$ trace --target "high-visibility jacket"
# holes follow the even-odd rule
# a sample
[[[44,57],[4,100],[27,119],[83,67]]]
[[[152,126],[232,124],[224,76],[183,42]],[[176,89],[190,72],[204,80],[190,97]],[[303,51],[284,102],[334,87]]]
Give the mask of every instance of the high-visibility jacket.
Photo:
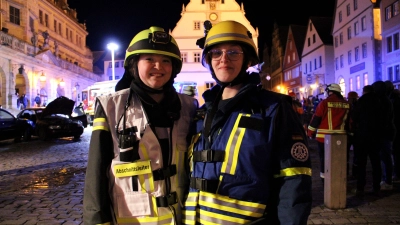
[[[155,127],[156,134],[150,126],[142,105],[137,95],[133,93],[130,106],[125,110],[126,103],[129,93],[129,89],[125,89],[115,93],[97,98],[96,109],[90,146],[88,163],[85,182],[84,199],[84,224],[144,224],[148,225],[171,224],[180,224],[181,208],[186,197],[188,181],[187,160],[188,134],[190,125],[195,115],[195,103],[193,98],[182,94],[178,94],[181,104],[180,118],[175,121],[172,128],[165,128]],[[136,139],[131,146],[120,148],[118,132],[122,132],[125,120],[125,129],[131,129],[133,136],[127,138]],[[170,158],[167,163],[163,160],[161,148],[158,138],[169,138]],[[134,158],[129,161],[124,158]],[[124,114],[126,118],[121,117]]]
[[[331,94],[325,99],[320,102],[317,107],[316,111],[313,116],[308,127],[308,136],[312,137],[316,135],[316,140],[323,143],[326,134],[335,134],[333,133],[342,134],[346,134],[346,129],[347,117],[350,109],[350,105],[347,101],[342,98],[340,98],[335,94]]]
[[[184,224],[222,224],[226,225],[243,224],[265,217],[267,219],[261,224],[306,224],[311,208],[311,165],[306,134],[292,107],[290,97],[265,90],[259,90],[254,84],[248,84],[241,88],[238,94],[227,102],[216,111],[208,137],[203,128],[193,139],[189,152],[191,159],[191,180],[188,198],[185,203]],[[210,99],[205,99],[207,111],[206,120],[210,113],[212,102],[219,90],[220,86],[216,86],[202,95]],[[197,124],[204,124],[201,119]]]

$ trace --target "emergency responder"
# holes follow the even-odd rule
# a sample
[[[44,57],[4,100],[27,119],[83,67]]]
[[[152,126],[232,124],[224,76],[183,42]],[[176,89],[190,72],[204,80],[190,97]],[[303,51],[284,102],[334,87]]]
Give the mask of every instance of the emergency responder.
[[[324,180],[324,166],[325,154],[324,141],[325,135],[334,133],[341,134],[346,134],[345,128],[348,114],[350,109],[350,105],[344,98],[341,93],[341,88],[337,83],[333,83],[326,86],[325,93],[328,97],[319,103],[313,116],[308,127],[307,135],[311,138],[316,138],[318,145],[319,154],[320,162],[320,177]]]
[[[306,134],[294,110],[289,96],[272,92],[259,88],[260,78],[258,73],[247,74],[246,69],[258,63],[257,49],[250,33],[244,25],[234,21],[224,21],[215,25],[207,32],[203,47],[202,63],[210,72],[217,85],[203,94],[205,102],[203,106],[207,113],[204,119],[197,122],[199,134],[193,139],[189,154],[191,158],[191,171],[189,195],[185,205],[184,224],[306,224],[310,213],[312,200],[311,189],[311,165]]]
[[[133,78],[128,88],[114,93],[97,97],[96,102],[94,122],[90,145],[84,192],[84,224],[181,224],[181,207],[186,196],[188,182],[187,159],[187,150],[190,138],[190,126],[196,112],[194,99],[186,95],[177,93],[173,87],[174,79],[181,69],[182,63],[179,50],[176,41],[166,32],[162,28],[153,26],[138,33],[132,40],[126,51],[124,66],[125,72]]]

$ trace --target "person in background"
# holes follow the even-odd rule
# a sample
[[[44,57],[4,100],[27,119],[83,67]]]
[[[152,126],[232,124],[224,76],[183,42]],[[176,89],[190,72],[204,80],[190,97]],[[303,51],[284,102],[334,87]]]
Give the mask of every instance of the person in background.
[[[380,162],[379,135],[382,131],[382,127],[383,122],[381,110],[381,104],[379,98],[370,84],[363,87],[363,94],[358,100],[351,115],[352,123],[354,134],[354,151],[356,155],[356,160],[358,168],[357,171],[357,181],[356,188],[350,191],[357,196],[363,196],[365,192],[366,178],[366,168],[368,157],[372,166],[373,194],[379,195],[381,186],[380,185],[382,175]]]
[[[36,107],[40,107],[41,105],[41,101],[40,94],[38,93],[34,100],[36,105]]]
[[[400,183],[400,98],[399,91],[398,89],[394,89],[394,87],[393,83],[389,80],[388,79],[385,83],[387,87],[387,94],[392,103],[393,107],[394,120],[394,124],[396,128],[396,134],[393,141],[393,148],[392,152],[393,162],[393,177],[392,182],[395,183]]]
[[[195,96],[196,96],[196,88],[194,86],[188,85],[184,87],[182,91],[182,93],[194,98],[196,101],[197,109],[199,106],[199,105],[198,101]]]
[[[393,188],[392,180],[393,170],[393,161],[392,157],[393,141],[395,137],[396,133],[396,128],[394,122],[394,117],[393,106],[390,100],[387,95],[387,87],[384,81],[375,81],[372,85],[376,94],[379,98],[382,104],[381,110],[383,114],[382,117],[383,127],[378,137],[381,140],[379,145],[381,154],[382,172],[381,190],[392,190]]]
[[[350,105],[350,108],[348,118],[347,127],[345,128],[347,132],[347,174],[349,178],[356,178],[357,174],[357,166],[356,159],[357,157],[355,153],[354,155],[354,131],[352,125],[352,121],[351,121],[353,111],[359,97],[357,92],[353,91],[349,91],[347,96],[347,100]],[[350,161],[350,153],[353,148],[353,159],[351,163]],[[351,169],[351,176],[350,173],[350,167]]]
[[[318,147],[320,162],[320,176],[323,182],[324,177],[325,165],[324,166],[325,158],[325,146],[324,142],[325,138],[325,135],[334,134],[346,134],[346,123],[348,114],[350,109],[350,105],[343,97],[341,93],[341,88],[337,83],[333,83],[326,86],[325,93],[328,97],[318,104],[316,111],[313,115],[307,130],[307,135],[311,138],[316,138],[318,143]]]
[[[197,40],[202,50],[202,63],[210,72],[217,85],[203,93],[205,103],[202,107],[207,115],[198,121],[198,133],[193,140],[189,150],[191,158],[191,170],[189,196],[185,204],[184,224],[306,224],[311,210],[312,197],[311,182],[311,164],[308,146],[308,140],[296,113],[293,109],[291,98],[287,95],[271,92],[258,87],[261,78],[258,73],[247,74],[246,70],[259,62],[257,51],[252,35],[244,25],[234,21],[224,21],[216,24],[209,29],[204,39]]]
[[[303,124],[304,111],[302,105],[298,99],[296,98],[296,94],[294,92],[290,92],[288,95],[292,98],[293,109],[296,111],[302,124]]]
[[[28,104],[27,99],[25,94],[22,94],[20,98],[20,110],[22,110],[26,108]]]
[[[121,87],[129,87],[110,94],[96,97],[94,120],[86,172],[83,205],[83,216],[84,224],[150,224],[154,225],[169,224],[181,224],[181,207],[186,197],[188,184],[187,157],[188,142],[192,136],[190,129],[196,113],[196,104],[193,98],[186,95],[177,93],[173,86],[174,79],[180,71],[182,66],[181,55],[176,41],[163,28],[153,26],[148,29],[141,31],[133,38],[126,51],[124,66],[126,76],[130,76],[132,83],[117,85]]]

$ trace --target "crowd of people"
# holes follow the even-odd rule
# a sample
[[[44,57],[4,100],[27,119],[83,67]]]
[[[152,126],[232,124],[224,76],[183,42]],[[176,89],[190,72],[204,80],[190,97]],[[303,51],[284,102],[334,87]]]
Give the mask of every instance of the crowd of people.
[[[327,97],[318,104],[307,127],[307,135],[311,138],[315,138],[318,142],[318,148],[320,159],[320,176],[323,181],[324,178],[324,137],[328,134],[346,134],[347,138],[347,174],[349,178],[357,180],[357,186],[352,192],[358,196],[364,195],[366,183],[366,166],[369,158],[372,167],[373,187],[372,193],[379,195],[381,190],[393,190],[393,182],[400,182],[400,91],[396,89],[391,81],[386,81],[377,81],[370,85],[364,86],[362,95],[358,96],[357,92],[350,91],[346,99],[341,93],[342,91],[339,85],[334,83],[327,86],[325,90]],[[350,163],[350,153],[353,149],[353,159]]]

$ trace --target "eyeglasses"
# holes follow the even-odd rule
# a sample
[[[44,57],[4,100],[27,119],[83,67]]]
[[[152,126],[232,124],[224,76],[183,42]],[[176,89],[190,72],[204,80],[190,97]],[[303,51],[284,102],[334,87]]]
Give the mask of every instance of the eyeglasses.
[[[238,60],[239,59],[241,54],[243,54],[243,52],[242,51],[234,50],[228,50],[224,51],[219,49],[213,49],[208,52],[209,55],[210,53],[212,60],[219,60],[223,57],[222,56],[224,52],[227,56],[229,60],[234,61]]]

